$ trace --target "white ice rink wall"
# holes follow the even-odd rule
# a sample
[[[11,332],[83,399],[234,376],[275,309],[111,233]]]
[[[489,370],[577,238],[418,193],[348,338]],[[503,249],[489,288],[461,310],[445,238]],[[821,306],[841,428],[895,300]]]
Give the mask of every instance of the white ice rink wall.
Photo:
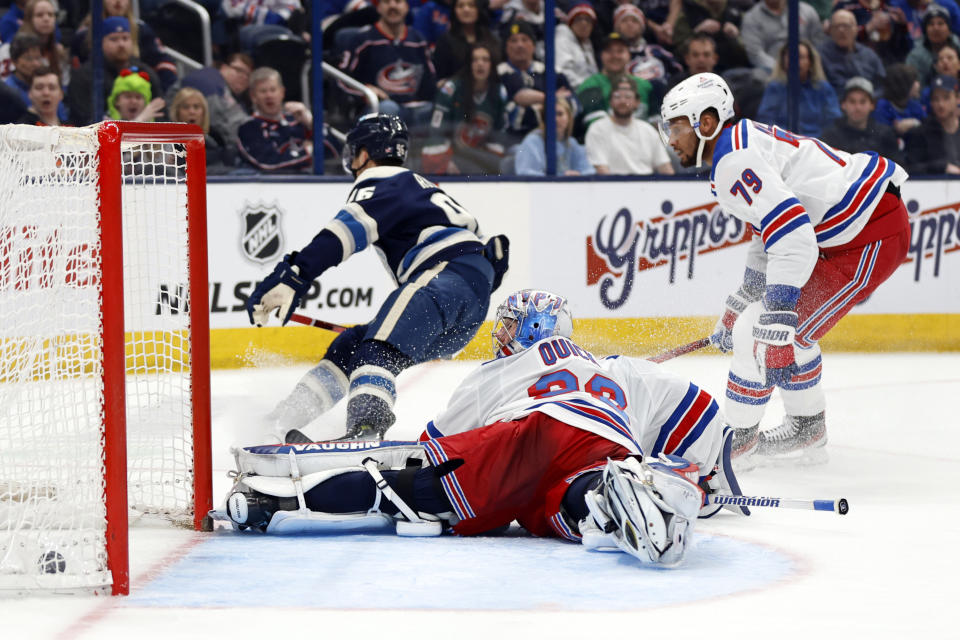
[[[707,335],[729,291],[735,289],[741,278],[749,230],[717,206],[706,182],[691,180],[576,180],[521,182],[459,179],[441,183],[447,192],[475,215],[484,234],[507,233],[511,240],[511,269],[492,306],[510,290],[526,287],[547,288],[569,296],[578,323],[576,329],[585,346],[602,353],[647,354]],[[348,182],[212,182],[208,187],[211,345],[214,367],[232,367],[264,362],[274,355],[293,360],[317,360],[334,335],[314,328],[251,329],[243,305],[255,282],[263,278],[286,253],[301,248],[340,210],[351,187]],[[912,235],[908,259],[889,281],[847,317],[824,340],[825,348],[837,350],[960,350],[960,181],[911,180],[902,188],[910,215]],[[303,313],[334,323],[353,324],[368,321],[395,285],[377,255],[369,249],[323,275],[310,293]],[[465,357],[486,358],[490,344],[486,326],[465,351]]]

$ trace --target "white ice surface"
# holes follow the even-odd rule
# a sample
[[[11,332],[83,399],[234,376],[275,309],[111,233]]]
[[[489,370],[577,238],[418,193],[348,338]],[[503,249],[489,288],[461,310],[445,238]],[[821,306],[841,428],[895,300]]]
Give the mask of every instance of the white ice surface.
[[[724,515],[698,523],[696,540],[684,567],[673,570],[642,569],[622,554],[589,553],[574,544],[525,537],[516,532],[502,538],[416,540],[374,535],[337,538],[274,538],[218,532],[203,535],[139,522],[131,528],[132,589],[129,598],[54,596],[0,600],[0,638],[238,638],[260,640],[282,636],[327,638],[466,637],[596,638],[604,636],[819,640],[843,635],[880,640],[915,635],[960,639],[960,620],[952,610],[959,598],[960,500],[956,487],[960,471],[960,354],[824,355],[824,382],[827,390],[830,462],[824,466],[760,468],[739,476],[744,493],[791,497],[848,498],[852,509],[847,517],[826,513],[756,509],[750,519]],[[232,466],[228,446],[263,441],[259,417],[293,386],[306,367],[214,372],[213,381],[215,500],[219,501],[229,485],[224,473]],[[401,375],[397,411],[400,419],[389,436],[413,439],[473,364],[444,362],[420,366]],[[683,356],[666,364],[722,398],[727,360],[720,357]],[[333,412],[309,430],[313,437],[335,437],[343,410]],[[763,424],[776,423],[781,409],[774,400]]]

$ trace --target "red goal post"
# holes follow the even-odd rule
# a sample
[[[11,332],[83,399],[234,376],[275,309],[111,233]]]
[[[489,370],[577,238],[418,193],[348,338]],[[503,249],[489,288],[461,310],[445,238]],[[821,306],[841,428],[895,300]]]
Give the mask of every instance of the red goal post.
[[[200,530],[212,505],[205,169],[203,131],[184,124],[108,122],[82,129],[0,126],[0,398],[15,401],[0,420],[0,588],[28,592],[39,589],[129,593],[128,512],[157,516]]]

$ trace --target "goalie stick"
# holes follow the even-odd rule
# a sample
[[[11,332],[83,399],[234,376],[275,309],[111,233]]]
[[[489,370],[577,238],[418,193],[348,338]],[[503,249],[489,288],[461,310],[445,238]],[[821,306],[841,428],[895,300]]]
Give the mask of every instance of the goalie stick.
[[[836,512],[840,515],[846,515],[849,510],[848,502],[844,497],[836,500],[784,498],[772,497],[748,496],[729,494],[707,494],[705,504],[757,507],[762,507],[796,509]]]

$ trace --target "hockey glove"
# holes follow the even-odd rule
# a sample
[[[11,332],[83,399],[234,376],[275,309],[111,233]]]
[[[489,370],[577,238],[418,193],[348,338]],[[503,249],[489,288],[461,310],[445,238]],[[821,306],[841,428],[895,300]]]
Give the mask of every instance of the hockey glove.
[[[737,319],[748,305],[761,299],[764,293],[765,273],[746,267],[743,282],[737,291],[728,296],[725,302],[724,312],[718,321],[710,338],[711,343],[725,353],[733,350],[733,328]]]
[[[753,328],[754,348],[754,356],[759,367],[761,380],[764,380],[767,387],[788,383],[798,370],[798,366],[795,361],[794,342],[798,318],[797,313],[792,311],[766,311],[760,315]]]
[[[494,278],[492,284],[491,293],[498,289],[508,269],[509,255],[509,240],[507,236],[502,234],[493,237],[485,244],[483,254],[491,264],[494,271]]]
[[[251,323],[259,327],[265,326],[271,313],[276,311],[284,326],[288,322],[294,310],[300,304],[302,297],[310,290],[311,282],[299,276],[299,267],[291,264],[295,254],[289,254],[277,266],[255,289],[247,301],[247,310]]]

